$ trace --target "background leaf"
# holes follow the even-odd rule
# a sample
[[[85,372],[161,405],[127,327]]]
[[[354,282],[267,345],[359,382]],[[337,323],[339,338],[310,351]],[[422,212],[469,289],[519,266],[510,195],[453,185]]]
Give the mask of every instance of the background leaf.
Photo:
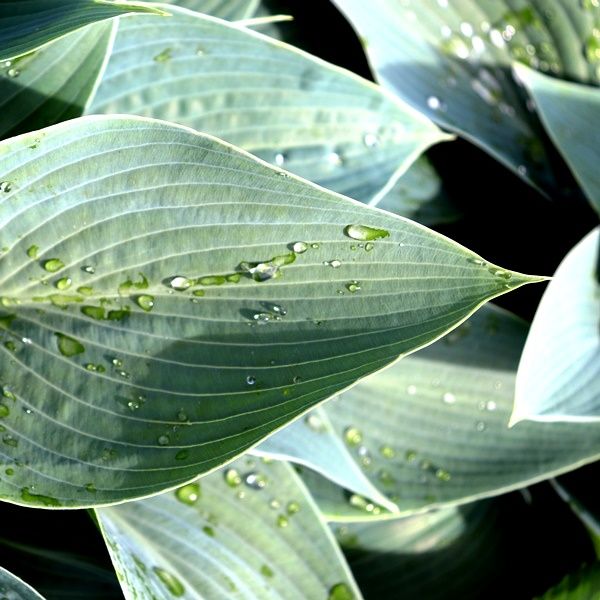
[[[600,421],[600,284],[598,278],[600,226],[591,232],[565,257],[543,297],[531,328],[519,367],[512,423],[527,419],[546,421]]]
[[[600,599],[600,563],[594,563],[566,577],[560,584],[543,595],[539,600],[596,600]]]
[[[429,120],[366,80],[284,44],[246,29],[174,7],[173,16],[167,19],[145,18],[122,20],[109,64],[89,113],[125,113],[165,119],[183,124],[224,139],[264,159],[310,180],[359,200],[370,200],[403,171],[430,145],[448,138]]]
[[[24,582],[4,569],[0,567],[0,592],[2,595],[3,600],[43,600],[39,594]]]
[[[220,141],[171,124],[138,118],[87,117],[0,143],[3,173],[0,231],[7,249],[1,259],[3,303],[0,379],[4,388],[1,455],[11,470],[2,479],[2,497],[21,503],[49,506],[91,506],[156,493],[222,465],[302,413],[370,373],[440,337],[489,299],[536,279],[488,265],[461,246],[414,223],[336,195],[270,167]]]
[[[545,76],[521,65],[515,65],[516,73],[520,80],[524,82],[534,99],[543,123],[551,137],[584,190],[596,211],[600,214],[600,179],[595,158],[597,147],[597,130],[592,124],[597,122],[600,117],[600,88],[582,85]],[[598,36],[594,38],[600,62],[600,28]]]
[[[511,76],[510,65],[516,60],[553,74],[597,84],[600,55],[595,52],[599,40],[594,35],[600,22],[599,9],[594,2],[577,2],[573,0],[441,0],[433,2],[382,0],[366,3],[356,0],[335,0],[336,4],[350,20],[361,36],[378,81],[443,126],[459,133],[480,146],[523,177],[547,189],[556,185],[537,118]]]
[[[257,463],[254,459],[242,459],[231,464],[230,468],[213,473],[172,493],[97,511],[106,541],[127,598],[148,597],[167,600],[173,597],[216,599],[232,596],[251,599],[280,598],[303,600],[307,598],[359,599],[360,595],[336,543],[301,482],[287,463]]]
[[[137,12],[164,14],[161,10],[148,4],[140,3],[126,3],[108,0],[30,0],[26,2],[19,0],[4,0],[0,5],[0,59],[7,60],[24,55],[50,42],[86,25],[121,15]]]
[[[0,79],[0,138],[10,137],[80,116],[91,98],[106,60],[112,40],[114,22],[108,22],[84,27],[18,59],[2,63]]]
[[[360,383],[321,408],[353,460],[375,487],[399,507],[401,514],[410,514],[428,507],[467,502],[479,498],[501,494],[573,469],[600,458],[600,427],[594,425],[524,422],[512,429],[506,428],[513,403],[515,373],[528,328],[522,321],[499,309],[488,305],[443,339]],[[381,507],[355,495],[365,493],[346,484],[350,491],[345,491],[306,471],[302,473],[323,511],[333,520],[390,517]],[[334,455],[321,454],[314,459],[311,433],[303,444],[301,436],[296,438],[296,455],[304,465],[318,460],[319,470],[339,483],[346,471]],[[272,449],[285,435],[285,429],[266,441],[266,449]],[[306,430],[310,429],[310,415],[304,421]]]

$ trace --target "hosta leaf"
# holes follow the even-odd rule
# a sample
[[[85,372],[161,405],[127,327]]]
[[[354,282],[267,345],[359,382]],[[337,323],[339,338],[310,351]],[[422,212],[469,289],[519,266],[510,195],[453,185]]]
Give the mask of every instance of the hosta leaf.
[[[0,567],[0,593],[3,600],[43,600],[41,596],[32,588],[20,579],[8,571]]]
[[[132,13],[144,13],[165,14],[164,11],[148,4],[121,2],[108,0],[3,0],[0,6],[0,59],[6,60],[24,55],[50,42],[86,25],[121,15]]]
[[[4,461],[12,464],[0,487],[2,497],[20,503],[70,506],[95,505],[148,495],[182,483],[227,462],[313,406],[400,357],[439,338],[491,298],[538,279],[494,267],[452,241],[417,224],[333,194],[272,167],[216,139],[167,123],[139,117],[86,117],[0,143],[2,158],[0,236],[6,249],[0,260],[2,296],[0,381],[4,387],[1,447]]]
[[[167,19],[145,18],[122,20],[111,59],[89,113],[126,113],[166,119],[218,136],[266,160],[329,188],[360,200],[370,200],[430,145],[448,138],[432,122],[369,82],[296,49],[255,32],[205,16],[173,8],[173,16]]]
[[[426,225],[442,223],[456,220],[460,215],[460,211],[450,200],[443,191],[441,179],[431,164],[425,156],[420,156],[398,180],[390,190],[371,204],[383,209],[412,219]]]
[[[313,598],[358,600],[360,595],[340,551],[306,490],[289,465],[278,462],[256,465],[253,459],[240,459],[225,470],[216,472],[175,491],[148,499],[96,511],[126,598],[153,598],[169,600],[173,597],[215,599],[230,597],[253,599],[272,598],[298,599]]]
[[[527,419],[546,421],[566,420],[571,421],[600,421],[600,305],[599,260],[600,228],[595,228],[563,260],[543,297],[535,316],[519,366],[512,424]]]
[[[23,57],[2,63],[0,79],[0,138],[5,138],[80,116],[89,101],[106,60],[109,46],[112,41],[113,22],[90,25],[69,34]]]
[[[401,514],[410,514],[428,507],[449,505],[500,494],[575,468],[600,458],[600,426],[525,422],[512,429],[507,428],[513,401],[515,373],[527,332],[525,324],[508,313],[490,306],[482,309],[463,325],[435,344],[365,380],[321,408],[352,458],[375,487],[397,505]],[[348,483],[349,492],[305,472],[310,488],[328,518],[357,520],[389,517],[386,510],[358,495],[365,493]],[[304,442],[297,434],[295,456],[339,483],[347,471],[334,454],[314,456],[311,443],[315,433],[311,432]],[[271,448],[286,436],[284,430],[266,441]],[[305,429],[309,429],[310,412],[305,419]]]
[[[257,10],[260,4],[260,0],[162,0],[168,4],[174,4],[181,7],[220,18],[232,21],[245,19],[253,16]]]
[[[538,600],[600,600],[600,563],[595,563],[584,567],[580,570],[567,576],[563,581],[543,595]]]
[[[521,175],[539,185],[547,186],[553,182],[543,144],[540,140],[540,126],[510,74],[510,66],[515,60],[564,77],[597,83],[600,63],[599,40],[594,36],[600,22],[600,10],[595,2],[571,0],[458,0],[420,1],[376,0],[368,3],[360,0],[334,0],[362,37],[371,63],[380,82],[442,125],[465,136]]]
[[[519,79],[523,81],[534,98],[542,120],[549,134],[585,191],[596,211],[600,213],[600,174],[598,173],[596,156],[597,148],[597,129],[591,125],[600,119],[600,88],[559,80],[543,75],[518,64],[515,68]],[[600,28],[596,45],[600,58]]]

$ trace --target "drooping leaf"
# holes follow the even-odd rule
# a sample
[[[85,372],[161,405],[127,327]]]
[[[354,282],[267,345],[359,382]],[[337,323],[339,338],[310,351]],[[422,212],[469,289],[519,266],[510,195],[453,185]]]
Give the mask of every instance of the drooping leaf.
[[[6,61],[26,54],[81,27],[118,16],[133,13],[152,13],[164,16],[164,11],[154,6],[140,2],[122,2],[107,0],[3,0],[0,4],[0,59]]]
[[[0,138],[10,137],[80,116],[88,104],[106,60],[112,38],[114,22],[94,24],[80,29],[20,58],[2,63],[0,78]]]
[[[449,138],[430,121],[374,84],[289,46],[247,29],[175,7],[169,19],[142,18],[122,20],[106,73],[88,113],[125,113],[164,119],[186,125],[226,140],[270,162],[324,186],[359,200],[369,201],[413,162],[428,146]]]
[[[575,175],[595,209],[600,213],[600,175],[598,171],[597,156],[598,143],[596,123],[600,120],[600,88],[588,86],[552,78],[536,72],[521,65],[516,65],[515,69],[520,80],[524,82],[535,101],[542,121],[552,139]],[[594,38],[600,60],[600,28],[598,38]]]
[[[544,421],[600,421],[600,303],[599,260],[600,228],[595,228],[564,259],[544,295],[536,313],[519,366],[513,415],[510,420],[513,424],[525,419]]]
[[[450,505],[501,494],[576,468],[600,458],[600,427],[593,425],[524,422],[511,430],[507,426],[513,403],[515,374],[527,331],[526,324],[507,313],[489,305],[479,311],[464,324],[441,340],[364,381],[321,407],[350,457],[374,486],[398,507],[400,514],[410,514],[430,507]],[[345,491],[305,472],[309,487],[328,518],[354,520],[390,517],[380,500],[353,486],[348,477]],[[315,434],[312,430],[303,442],[298,432],[294,441],[296,451],[281,454],[316,469],[338,483],[347,475],[347,458],[343,463],[333,454],[314,454],[312,444]],[[268,439],[264,447],[272,451],[286,435],[285,429]],[[306,430],[310,430],[310,412],[303,422]]]
[[[254,16],[260,4],[260,0],[162,0],[168,4],[173,4],[194,11],[214,16],[215,17],[232,21],[246,19]]]
[[[333,194],[270,166],[218,140],[171,124],[140,117],[86,117],[0,143],[2,158],[0,234],[5,251],[0,260],[2,299],[0,380],[3,386],[1,449],[14,474],[2,481],[0,495],[18,503],[51,506],[91,506],[149,495],[180,484],[229,461],[310,408],[398,358],[428,344],[462,322],[487,300],[538,279],[491,266],[465,248],[415,223]]]
[[[32,588],[23,581],[8,571],[0,567],[0,593],[3,600],[43,600],[43,598]]]
[[[402,2],[395,0],[334,0],[361,36],[378,81],[442,125],[476,143],[523,177],[545,188],[554,186],[538,120],[512,78],[510,67],[515,60],[552,74],[597,84],[600,64],[599,39],[595,37],[600,19],[600,9],[596,2],[571,0],[448,0],[433,1],[409,0]]]
[[[442,188],[442,182],[434,168],[424,155],[417,159],[388,192],[376,199],[371,205],[417,221],[426,225],[436,224],[454,221],[460,217],[460,210],[454,206]]]
[[[600,562],[585,566],[580,570],[567,576],[563,581],[543,595],[538,600],[600,600]]]
[[[96,511],[126,597],[154,598],[168,600],[173,597],[221,600],[228,597],[260,599],[282,598],[303,600],[307,598],[357,600],[361,597],[343,557],[326,525],[320,519],[317,508],[292,468],[281,461],[267,464],[250,459],[241,459],[230,466],[176,490],[156,497]]]

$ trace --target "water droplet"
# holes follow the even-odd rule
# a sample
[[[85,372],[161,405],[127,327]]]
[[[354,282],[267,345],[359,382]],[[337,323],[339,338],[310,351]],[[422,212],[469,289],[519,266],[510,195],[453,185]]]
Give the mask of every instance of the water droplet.
[[[170,61],[172,58],[172,48],[165,48],[165,49],[155,56],[153,60],[156,62],[162,63]]]
[[[334,152],[330,152],[327,157],[327,159],[328,163],[334,166],[340,166],[342,163],[342,159],[340,155],[338,153]]]
[[[178,420],[181,422],[186,422],[188,419],[187,414],[182,410],[180,410],[177,415]]]
[[[328,600],[355,600],[355,596],[348,586],[344,583],[338,583],[331,587],[329,591]],[[438,2],[442,2],[442,0],[438,0]],[[447,0],[443,0],[443,1],[447,2]]]
[[[365,251],[368,252],[372,251],[374,248],[374,244],[371,242],[369,242],[365,244]]]
[[[177,489],[175,493],[177,499],[181,502],[191,506],[195,505],[199,499],[201,494],[200,484],[196,483],[191,483]]]
[[[181,582],[174,575],[167,571],[159,567],[155,567],[152,569],[162,583],[173,596],[178,597],[184,596],[185,592],[185,588]]]
[[[469,46],[461,36],[457,35],[452,35],[452,36],[441,41],[440,48],[445,54],[454,55],[463,60],[468,58],[470,54],[470,50]]]
[[[349,292],[354,293],[358,292],[361,288],[359,282],[354,280],[354,281],[349,282],[346,284],[346,288]]]
[[[276,499],[271,499],[269,503],[269,507],[272,509],[276,510],[280,508],[280,502]]]
[[[417,387],[414,385],[409,385],[406,390],[408,394],[412,396],[417,394]]]
[[[204,526],[202,529],[204,533],[210,537],[214,537],[215,536],[215,532],[213,528],[213,527],[208,526]]]
[[[9,181],[4,181],[0,182],[0,192],[7,193],[9,193],[12,189],[12,183]]]
[[[470,23],[466,22],[462,22],[460,25],[460,30],[463,35],[467,37],[471,37],[472,36],[474,32],[473,27]]]
[[[31,339],[27,337],[23,337],[22,339],[21,337],[21,342],[26,345],[30,345],[33,343]]]
[[[321,432],[325,431],[325,426],[323,422],[320,417],[315,414],[310,414],[305,417],[304,422],[311,430],[317,432],[321,433]]]
[[[496,410],[497,406],[496,402],[491,400],[485,404],[486,411],[487,410],[491,412]]]
[[[246,384],[252,386],[256,384],[256,378],[253,376],[250,375],[246,377]]]
[[[475,427],[478,432],[483,432],[486,428],[486,424],[482,421],[478,421],[477,423],[476,421]]]
[[[278,166],[283,166],[286,160],[286,158],[284,154],[283,153],[279,153],[275,155],[275,164]]]
[[[390,446],[388,445],[382,445],[379,449],[380,454],[385,458],[390,459],[394,458],[396,454],[395,450]]]
[[[351,446],[356,446],[360,445],[363,439],[362,433],[355,427],[351,426],[344,429],[344,437],[347,444]]]
[[[55,282],[55,287],[60,290],[65,290],[71,287],[72,283],[72,281],[70,277],[64,277]]]
[[[14,469],[10,468],[8,468],[5,470],[5,474],[9,476],[13,476],[14,474]]]
[[[190,287],[193,282],[189,279],[185,277],[181,276],[176,276],[171,278],[169,282],[169,286],[173,289],[177,291],[184,291]]]
[[[334,259],[330,261],[326,261],[323,263],[325,266],[329,266],[333,268],[338,268],[341,266],[342,262],[336,259]]]
[[[286,528],[289,524],[289,522],[288,518],[284,515],[278,515],[276,522],[278,527],[282,528]]]
[[[17,68],[12,68],[8,70],[7,75],[12,78],[17,78],[20,74],[20,70],[16,69]]]
[[[65,264],[58,258],[48,259],[48,260],[44,261],[43,266],[44,269],[49,272],[56,272],[64,268]]]
[[[86,265],[81,268],[82,270],[83,271],[88,274],[94,274],[95,272],[95,267],[94,267],[90,265]]]
[[[181,450],[175,455],[175,459],[178,460],[184,460],[188,458],[189,456],[189,452],[186,450]]]
[[[97,490],[96,489],[95,485],[92,483],[88,483],[84,485],[84,488],[87,492],[92,493],[96,493]]]
[[[18,445],[18,440],[15,438],[10,434],[5,434],[2,439],[3,443],[11,447],[17,447]]]
[[[244,483],[250,488],[258,490],[262,489],[267,486],[268,481],[266,477],[261,473],[251,472],[244,477]]]
[[[135,301],[140,308],[145,311],[149,312],[153,309],[154,305],[154,296],[143,294],[145,295],[140,295],[135,297]]]
[[[39,246],[35,245],[31,245],[27,250],[27,254],[29,258],[33,259],[37,259],[39,250]]]
[[[351,224],[344,228],[345,235],[353,239],[362,241],[373,240],[389,237],[389,231],[363,225]]]
[[[407,450],[405,454],[405,460],[408,462],[413,462],[415,461],[417,456],[417,452],[414,450]]]
[[[275,575],[273,571],[268,565],[264,564],[260,567],[260,572],[264,577],[271,578]]]
[[[21,499],[28,503],[40,506],[53,507],[57,507],[61,506],[60,502],[55,498],[39,494],[35,494],[28,488],[26,487],[21,490]]]
[[[89,305],[85,305],[80,308],[81,312],[85,315],[91,318],[98,320],[103,320],[105,317],[105,309],[102,307],[93,306]]]
[[[235,469],[228,469],[224,475],[225,481],[229,487],[237,487],[242,483],[242,479],[240,473]]]
[[[372,461],[371,455],[368,449],[364,446],[360,446],[357,452],[359,459],[360,464],[364,467],[368,467],[371,465]]]
[[[448,481],[452,478],[449,472],[443,469],[437,469],[435,473],[435,475],[439,480],[444,481]]]
[[[300,241],[299,242],[295,242],[292,247],[293,251],[297,254],[300,254],[306,252],[308,248],[308,244],[306,242]]]
[[[85,352],[84,346],[77,340],[62,333],[54,332],[57,339],[57,345],[60,352],[63,356],[71,357],[75,355],[81,354]]]
[[[447,392],[443,394],[442,399],[444,403],[449,404],[453,404],[457,401],[455,395],[449,392]]]
[[[10,413],[10,411],[9,407],[3,404],[0,404],[0,418],[4,418],[7,417]]]
[[[115,357],[111,359],[111,361],[112,365],[117,368],[121,368],[123,365],[123,361],[118,358]]]
[[[294,501],[290,501],[287,505],[286,510],[288,515],[292,515],[297,514],[300,510],[300,506],[298,502]]]
[[[162,435],[158,437],[158,441],[157,439],[159,445],[164,446],[168,445],[170,443],[170,439],[169,436],[165,435]]]
[[[381,510],[380,508],[362,496],[357,494],[352,494],[348,500],[349,504],[354,507],[362,510],[369,513],[376,514],[380,514]]]
[[[4,346],[9,350],[13,352],[16,351],[17,348],[15,344],[15,343],[11,340],[4,342]]]
[[[490,40],[497,48],[503,48],[505,44],[504,38],[501,32],[497,29],[493,29],[489,31]]]
[[[370,147],[369,148],[377,146],[379,142],[378,136],[374,133],[366,133],[363,138],[363,141],[366,147]]]

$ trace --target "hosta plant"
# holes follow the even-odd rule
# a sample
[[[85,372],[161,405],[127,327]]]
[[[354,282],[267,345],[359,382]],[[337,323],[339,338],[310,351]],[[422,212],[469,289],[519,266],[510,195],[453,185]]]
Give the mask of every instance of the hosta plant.
[[[189,0],[162,4],[105,0],[0,2],[0,352],[0,495],[6,531],[0,533],[0,596],[8,598],[256,599],[465,598],[600,598],[596,553],[600,528],[593,491],[594,466],[565,475],[600,458],[600,182],[597,169],[600,62],[600,4],[594,0],[423,0],[338,0],[315,7],[254,0]]]

